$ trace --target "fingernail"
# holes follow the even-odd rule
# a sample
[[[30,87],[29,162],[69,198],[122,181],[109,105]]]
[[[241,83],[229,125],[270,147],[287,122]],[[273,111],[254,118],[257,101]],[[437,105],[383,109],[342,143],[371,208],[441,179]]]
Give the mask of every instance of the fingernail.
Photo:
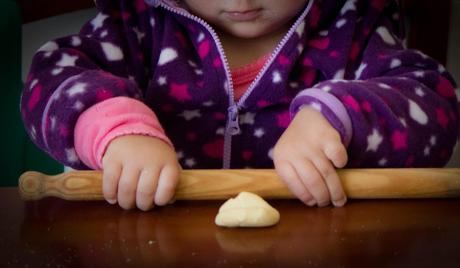
[[[347,201],[347,198],[346,197],[342,199],[337,201],[332,201],[335,207],[340,207],[344,206]]]
[[[318,203],[318,207],[324,207],[329,205],[329,202],[321,202],[323,203]]]
[[[307,201],[307,205],[311,207],[316,205],[316,201],[313,199],[311,200],[308,202]]]
[[[115,199],[107,199],[107,202],[113,205],[117,203],[117,200]]]

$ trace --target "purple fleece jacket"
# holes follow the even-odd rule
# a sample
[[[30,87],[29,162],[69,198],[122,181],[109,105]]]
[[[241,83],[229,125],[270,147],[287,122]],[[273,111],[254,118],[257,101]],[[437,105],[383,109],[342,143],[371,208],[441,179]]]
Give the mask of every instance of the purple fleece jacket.
[[[22,96],[21,109],[23,120],[30,137],[39,147],[64,164],[79,169],[86,168],[74,150],[74,128],[80,114],[90,107],[109,98],[124,96],[140,100],[154,111],[177,152],[180,163],[184,168],[272,168],[272,148],[299,108],[307,104],[318,109],[339,132],[348,149],[349,158],[348,167],[405,167],[442,166],[449,160],[458,135],[459,124],[458,91],[452,78],[440,64],[418,51],[405,49],[401,41],[403,37],[397,3],[392,0],[310,0],[248,90],[236,103],[233,97],[233,87],[226,58],[217,35],[210,25],[169,1],[117,0],[97,0],[98,15],[84,26],[79,34],[57,39],[46,44],[36,53]]]

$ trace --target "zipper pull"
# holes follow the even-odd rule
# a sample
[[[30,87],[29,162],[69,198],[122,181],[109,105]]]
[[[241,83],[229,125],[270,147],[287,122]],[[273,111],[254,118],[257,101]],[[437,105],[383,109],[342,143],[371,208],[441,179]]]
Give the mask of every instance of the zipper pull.
[[[235,104],[228,108],[228,119],[227,130],[230,135],[236,135],[240,133],[239,120],[239,115],[238,106]]]

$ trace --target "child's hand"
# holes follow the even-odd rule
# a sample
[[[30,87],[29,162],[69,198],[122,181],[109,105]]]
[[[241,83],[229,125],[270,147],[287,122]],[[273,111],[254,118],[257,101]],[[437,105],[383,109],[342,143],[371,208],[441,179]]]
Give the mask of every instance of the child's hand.
[[[176,186],[178,182],[180,166],[177,160],[174,150],[167,144],[160,139],[139,135],[128,135],[116,138],[109,145],[102,160],[103,168],[103,193],[105,198],[108,202],[113,204],[118,202],[121,207],[125,209],[130,209],[136,206],[140,209],[145,211],[150,209],[155,205],[165,205],[173,198]]]
[[[274,162],[275,168],[278,174],[288,187],[301,201],[310,206],[318,205],[320,207],[328,205],[331,201],[336,206],[343,206],[346,202],[346,196],[334,167],[340,168],[345,166],[347,161],[347,154],[346,149],[342,143],[339,133],[334,129],[321,113],[311,108],[306,107],[300,110],[278,141],[274,149]]]

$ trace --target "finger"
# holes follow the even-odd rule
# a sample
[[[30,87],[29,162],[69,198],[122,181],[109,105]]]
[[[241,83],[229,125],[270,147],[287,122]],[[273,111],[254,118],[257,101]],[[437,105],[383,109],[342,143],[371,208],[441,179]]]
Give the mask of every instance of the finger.
[[[274,161],[275,168],[278,175],[284,182],[293,194],[305,204],[309,206],[315,206],[316,202],[313,196],[303,183],[301,182],[300,178],[295,170],[290,163],[286,162],[282,162]]]
[[[136,206],[140,209],[146,211],[150,209],[154,206],[154,200],[155,194],[157,187],[158,178],[160,174],[160,169],[154,170],[144,169],[140,174],[136,192]]]
[[[332,164],[329,160],[328,161],[325,155],[323,157],[319,157],[315,158],[314,163],[317,169],[321,175],[327,187],[328,193],[329,191],[330,198],[334,206],[340,207],[344,205],[347,201],[345,192],[344,191],[340,180],[335,169]]]
[[[161,171],[158,182],[158,186],[155,195],[155,204],[162,206],[168,204],[169,201],[173,199],[176,187],[178,183],[179,179],[179,170],[177,166],[171,165],[166,165]]]
[[[298,160],[293,164],[298,173],[302,182],[305,186],[310,192],[313,196],[317,203],[318,207],[323,207],[329,205],[330,201],[330,196],[326,184],[321,175],[314,165],[313,165],[309,159],[305,159],[301,160]]]
[[[108,165],[104,165],[103,174],[103,195],[105,199],[106,199],[108,203],[113,204],[117,203],[117,199],[118,183],[119,182],[122,170],[122,166],[119,164],[106,164]]]
[[[343,168],[346,164],[348,160],[348,157],[346,149],[344,145],[340,143],[329,143],[324,146],[324,153],[329,160],[331,160],[335,167],[339,168]]]
[[[135,204],[136,194],[136,190],[139,178],[140,172],[139,170],[127,167],[123,167],[122,174],[118,186],[118,202],[121,207],[125,209],[129,209],[133,208]]]

